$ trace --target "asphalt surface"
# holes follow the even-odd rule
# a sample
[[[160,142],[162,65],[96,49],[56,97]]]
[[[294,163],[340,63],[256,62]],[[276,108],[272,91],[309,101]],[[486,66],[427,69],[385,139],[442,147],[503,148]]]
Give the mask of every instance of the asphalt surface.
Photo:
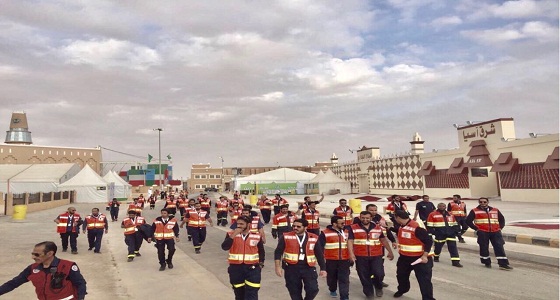
[[[209,227],[207,240],[203,245],[201,254],[195,254],[192,244],[186,239],[186,230],[182,229],[174,260],[175,269],[159,272],[156,250],[152,244],[144,243],[141,250],[142,255],[130,263],[126,262],[126,248],[120,222],[110,222],[110,232],[103,237],[102,254],[95,254],[87,250],[87,238],[82,233],[78,240],[79,254],[59,253],[59,257],[77,261],[88,283],[88,298],[109,299],[147,299],[196,296],[208,299],[234,299],[227,273],[227,252],[222,250],[220,246],[228,229],[223,227]],[[475,239],[466,237],[467,244],[460,244],[460,254],[464,269],[452,267],[445,247],[440,262],[435,264],[433,271],[434,296],[438,299],[559,299],[559,275],[557,266],[548,262],[558,260],[558,250],[547,247],[507,243],[505,247],[514,271],[500,271],[493,256],[494,268],[488,269],[480,264]],[[24,222],[14,222],[8,217],[0,217],[0,247],[2,271],[0,275],[0,282],[4,282],[15,276],[32,262],[30,253],[35,243],[45,240],[52,240],[61,245],[53,220],[65,207],[29,214]],[[270,236],[270,224],[265,229],[267,236],[265,267],[262,272],[262,285],[259,295],[260,299],[289,299],[283,278],[277,277],[273,267],[273,253],[277,242]],[[384,289],[384,298],[391,298],[397,287],[395,261],[385,261],[385,281],[390,286]],[[0,298],[5,299],[36,299],[31,284],[27,284]],[[351,271],[350,299],[364,299],[356,272]],[[421,299],[416,279],[411,274],[411,290],[400,299]],[[331,299],[324,278],[319,278],[320,292],[316,299]],[[160,200],[153,211],[143,210],[148,223],[159,215],[159,209],[164,205]],[[95,205],[102,208],[103,204],[76,204],[77,211],[85,216]],[[319,210],[328,211],[326,202],[319,205]],[[125,216],[125,209],[121,208],[120,219]],[[215,222],[215,212],[211,215]]]

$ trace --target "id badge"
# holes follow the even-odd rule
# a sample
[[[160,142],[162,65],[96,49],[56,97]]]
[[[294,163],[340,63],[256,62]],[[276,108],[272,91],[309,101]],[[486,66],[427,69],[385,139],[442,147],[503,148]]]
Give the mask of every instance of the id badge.
[[[138,229],[139,228],[135,227],[135,231],[138,231]]]
[[[301,253],[299,255],[299,260],[303,261],[305,258],[305,254]]]

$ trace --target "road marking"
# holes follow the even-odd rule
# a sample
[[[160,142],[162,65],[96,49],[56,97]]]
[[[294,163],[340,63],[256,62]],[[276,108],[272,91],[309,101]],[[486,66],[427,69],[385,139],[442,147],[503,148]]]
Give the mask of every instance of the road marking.
[[[437,277],[432,277],[433,280],[439,281],[445,283],[456,285],[457,285],[465,289],[473,291],[478,292],[485,295],[484,297],[486,298],[495,297],[491,299],[512,299],[509,297],[505,296],[501,294],[494,293],[490,291],[487,289],[481,289],[468,285],[462,284],[462,283]]]

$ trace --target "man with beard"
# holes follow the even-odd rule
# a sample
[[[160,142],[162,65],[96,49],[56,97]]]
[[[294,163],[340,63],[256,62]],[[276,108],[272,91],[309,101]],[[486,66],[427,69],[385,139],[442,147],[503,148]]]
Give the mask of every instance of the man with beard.
[[[331,219],[331,225],[328,225],[327,228],[322,231],[319,237],[319,244],[324,250],[324,256],[326,261],[327,283],[330,292],[330,296],[334,298],[337,297],[337,284],[338,286],[341,300],[349,299],[349,281],[351,262],[349,256],[347,243],[348,239],[348,229],[345,229],[345,221],[343,217],[337,216],[333,216]]]
[[[152,224],[153,237],[156,241],[156,246],[158,253],[158,258],[160,266],[159,271],[163,271],[166,269],[166,265],[170,270],[174,267],[172,260],[175,250],[175,242],[179,242],[179,228],[176,219],[169,214],[168,210],[164,208],[161,211],[161,216],[155,219]],[[168,251],[168,256],[166,260],[165,256],[165,250],[166,246]],[[148,242],[151,242],[152,238],[148,238]]]
[[[447,243],[449,253],[451,257],[452,265],[456,267],[464,267],[460,264],[460,260],[456,242],[456,237],[460,230],[459,226],[455,220],[454,216],[449,213],[446,209],[446,205],[443,203],[439,203],[436,211],[429,214],[427,221],[427,229],[434,237],[435,246],[434,247],[434,262],[439,262],[439,257],[444,244]]]

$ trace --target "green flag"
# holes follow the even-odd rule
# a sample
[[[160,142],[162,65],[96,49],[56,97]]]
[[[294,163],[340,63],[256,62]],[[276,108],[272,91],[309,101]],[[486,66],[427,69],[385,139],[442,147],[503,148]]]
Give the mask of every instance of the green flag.
[[[148,163],[152,161],[151,160],[153,159],[153,156],[149,154],[148,155]]]
[[[170,161],[172,158],[170,154],[168,154],[167,157]]]

